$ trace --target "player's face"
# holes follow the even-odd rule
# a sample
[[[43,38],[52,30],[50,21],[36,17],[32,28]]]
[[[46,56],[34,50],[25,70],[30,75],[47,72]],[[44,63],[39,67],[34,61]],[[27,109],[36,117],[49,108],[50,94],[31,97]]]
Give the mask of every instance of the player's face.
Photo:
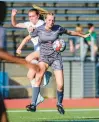
[[[39,16],[40,15],[37,15],[35,11],[31,11],[33,12],[29,12],[28,14],[30,22],[33,22],[31,23],[36,24],[38,22]]]
[[[95,29],[93,25],[90,29],[92,31],[92,33]]]
[[[55,17],[52,15],[47,15],[46,19],[45,23],[46,21],[46,25],[48,28],[52,28],[52,26],[53,26],[55,21]]]

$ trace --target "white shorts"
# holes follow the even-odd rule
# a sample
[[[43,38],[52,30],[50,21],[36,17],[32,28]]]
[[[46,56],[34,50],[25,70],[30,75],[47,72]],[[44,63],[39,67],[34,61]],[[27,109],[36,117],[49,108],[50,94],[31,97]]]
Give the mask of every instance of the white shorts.
[[[37,45],[34,45],[34,51],[40,51],[40,47],[38,43]]]

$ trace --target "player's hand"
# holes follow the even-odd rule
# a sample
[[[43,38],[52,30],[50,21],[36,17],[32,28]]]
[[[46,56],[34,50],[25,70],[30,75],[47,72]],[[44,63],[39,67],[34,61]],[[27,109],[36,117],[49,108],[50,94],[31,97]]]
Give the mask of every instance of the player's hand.
[[[16,52],[19,56],[22,52],[21,49],[17,49]]]
[[[12,9],[12,16],[15,16],[17,13],[17,9]]]
[[[89,33],[84,35],[83,37],[86,38],[91,35],[90,31]]]
[[[29,33],[30,33],[34,31],[35,27],[31,26],[30,25],[28,29]]]

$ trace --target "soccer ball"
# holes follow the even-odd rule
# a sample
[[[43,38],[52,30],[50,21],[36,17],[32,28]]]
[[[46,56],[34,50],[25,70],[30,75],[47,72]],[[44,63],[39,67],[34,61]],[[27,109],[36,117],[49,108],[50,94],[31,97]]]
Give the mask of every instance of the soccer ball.
[[[63,52],[65,50],[66,46],[66,42],[62,39],[58,39],[54,41],[53,44],[53,49],[58,52]]]

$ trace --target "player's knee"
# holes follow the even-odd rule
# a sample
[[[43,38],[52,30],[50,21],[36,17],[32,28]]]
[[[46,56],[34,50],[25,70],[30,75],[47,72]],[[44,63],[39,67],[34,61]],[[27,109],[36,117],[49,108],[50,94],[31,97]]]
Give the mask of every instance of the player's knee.
[[[64,84],[58,84],[57,89],[59,91],[63,91],[64,86],[62,85]]]
[[[36,76],[36,80],[35,84],[36,86],[40,86],[42,82],[44,74],[45,73],[41,72],[37,75]]]
[[[98,47],[96,45],[95,47],[95,52],[99,51],[98,50]]]
[[[36,79],[35,86],[38,87],[40,86],[42,81],[42,77],[40,76],[36,77]]]
[[[27,76],[27,77],[29,80],[29,81],[33,80],[34,76],[34,74],[32,74],[28,73]]]
[[[25,59],[26,61],[31,62],[31,60],[29,56],[28,55]]]
[[[32,79],[31,75],[27,74],[27,77],[30,82],[33,78]]]

